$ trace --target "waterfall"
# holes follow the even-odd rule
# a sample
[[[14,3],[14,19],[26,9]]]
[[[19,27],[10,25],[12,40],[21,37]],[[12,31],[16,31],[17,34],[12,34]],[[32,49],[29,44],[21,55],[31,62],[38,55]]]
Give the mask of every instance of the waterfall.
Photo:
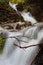
[[[22,48],[20,48],[13,45],[15,43],[15,44],[19,44],[18,41],[15,38],[7,38],[6,42],[5,42],[5,46],[3,51],[2,58],[0,58],[0,63],[1,65],[31,65],[32,61],[34,60],[35,57],[36,57],[36,55],[37,55],[40,49],[39,49],[39,46],[31,47],[26,49],[22,49]],[[37,44],[40,43],[41,40],[43,39],[43,28],[40,30],[40,26],[38,26],[36,25],[36,26],[28,29],[28,30],[26,29],[27,31],[25,32],[25,36],[27,36],[30,37],[30,39],[23,38],[21,37],[20,38],[18,37],[18,39],[20,39],[25,41],[28,41],[28,43],[20,42],[20,44],[21,46],[32,45],[32,44]],[[21,32],[10,32],[8,31],[8,34],[7,31],[4,30],[3,34],[4,33],[4,35],[7,33],[7,35],[8,37],[11,37],[11,36],[23,36],[23,32],[26,30],[22,31],[22,33]],[[37,31],[37,32],[36,32]],[[32,38],[32,39],[31,39]]]
[[[10,56],[8,55],[12,53],[14,49],[14,45],[12,44],[17,43],[18,43],[16,39],[14,38],[9,38],[6,40],[5,47],[3,52],[3,56],[4,54],[6,59],[7,56]],[[22,35],[22,33],[19,33],[17,32],[18,33],[14,32],[16,33],[10,32],[8,36],[8,37],[15,36]],[[14,43],[14,41],[15,41],[15,42]]]
[[[43,38],[43,23],[42,25],[38,25],[40,26],[36,25],[34,26],[29,28],[28,26],[28,29],[26,28],[18,32],[19,31],[15,32],[10,32],[7,30],[2,29],[2,31],[0,31],[0,36],[2,32],[3,33],[5,33],[1,36],[3,37],[4,34],[5,38],[7,34],[7,37],[15,36],[16,37],[20,40],[27,41],[25,42],[20,41],[20,45],[17,39],[15,38],[7,38],[5,44],[4,49],[2,55],[0,55],[0,65],[31,65],[31,64],[35,58],[38,53],[40,49],[39,46],[35,46],[24,49],[20,48],[16,46],[13,45],[15,44],[23,46],[31,45],[40,43],[40,42]],[[38,22],[31,16],[30,15],[29,13],[21,12],[19,13],[23,16],[24,20],[26,20],[27,22],[27,20],[31,22],[33,24]],[[14,7],[16,6],[14,6],[10,4],[11,8],[13,6],[13,10],[14,8],[17,12],[17,9]],[[23,37],[22,38],[23,35],[28,37],[30,38]],[[40,23],[39,22],[39,24],[40,24]],[[29,43],[26,43],[27,42]]]
[[[18,4],[11,4],[9,1],[9,4],[11,7],[17,11],[16,6]],[[12,7],[12,6],[13,6],[14,7]]]
[[[21,12],[17,10],[16,5],[19,5],[17,4],[12,4],[9,2],[10,7],[12,7],[17,13],[18,15],[20,13],[22,17],[23,17],[25,21],[31,22],[33,24],[37,23],[37,20],[32,16],[30,12]]]
[[[25,21],[31,22],[33,24],[37,23],[37,20],[32,16],[30,12],[20,12],[21,16],[23,17]]]

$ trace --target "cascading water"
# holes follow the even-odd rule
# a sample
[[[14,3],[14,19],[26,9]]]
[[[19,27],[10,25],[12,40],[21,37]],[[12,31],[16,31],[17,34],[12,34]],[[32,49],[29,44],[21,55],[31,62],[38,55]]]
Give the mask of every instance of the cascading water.
[[[17,13],[16,5],[18,4],[11,4],[9,1],[9,5],[14,9],[16,10]],[[12,7],[12,6],[13,6],[14,7]]]
[[[15,42],[14,43],[15,39],[17,44],[18,43],[16,39],[15,38],[11,38],[7,39],[7,40],[5,44],[5,49],[4,47],[3,56],[4,54],[6,58],[8,54],[9,56],[9,52],[11,54],[12,53],[14,49],[14,45],[13,45]],[[14,32],[16,33],[11,32],[13,33],[10,32],[10,34],[8,33],[9,34],[8,37],[21,35],[23,34],[16,32],[18,33]]]
[[[27,46],[27,45],[37,44],[40,43],[40,41],[43,39],[43,26],[42,27],[40,27],[41,25],[39,26],[38,25],[35,25],[35,26],[29,28],[28,29],[26,28],[26,29],[24,29],[21,31],[20,32],[9,32],[9,31],[5,30],[3,28],[1,32],[5,33],[2,36],[4,35],[7,34],[7,37],[11,37],[11,36],[14,36],[17,37],[19,40],[27,41],[28,43],[20,41],[20,44],[19,44],[18,40],[14,38],[8,38],[6,39],[5,46],[4,46],[4,49],[2,54],[0,58],[0,65],[31,65],[32,61],[33,61],[37,54],[37,55],[40,49],[39,49],[39,46],[34,46],[34,47],[26,48],[26,49],[23,49],[16,46],[14,46],[14,44],[21,45],[21,46]],[[25,20],[28,19],[28,21],[30,21],[33,24],[34,22],[37,23],[37,21],[33,18],[29,16],[29,14],[25,13],[20,14],[22,15]],[[22,37],[23,35],[29,37],[30,38]],[[26,32],[24,33],[24,31]],[[19,36],[18,38],[17,36]],[[27,17],[24,17],[27,16]],[[41,34],[41,37],[40,37]],[[24,15],[26,15],[24,16]],[[33,22],[33,21],[35,21]],[[30,18],[29,17],[30,17]],[[40,24],[40,23],[39,24]],[[40,29],[41,28],[41,29]],[[4,31],[4,32],[3,32]],[[1,34],[1,33],[0,33]]]
[[[37,22],[33,16],[32,16],[30,12],[25,13],[27,12],[20,12],[21,16],[23,17],[25,21],[31,22],[33,24],[37,23]]]
[[[16,5],[19,5],[17,4],[11,4],[9,1],[9,5],[17,12],[18,15],[20,13],[22,17],[23,17],[25,21],[31,22],[32,24],[37,23],[37,20],[32,16],[30,12],[25,13],[27,12],[21,12],[17,10]]]
[[[37,54],[38,54],[39,51],[39,46],[31,47],[24,50],[24,49],[22,49],[13,45],[15,43],[15,44],[18,44],[18,41],[15,38],[9,38],[6,40],[5,47],[4,47],[4,50],[2,55],[2,58],[0,58],[0,63],[1,65],[31,65],[31,63],[32,62]],[[20,44],[21,46],[32,45],[32,44],[38,44],[42,40],[43,37],[43,29],[41,30],[39,30],[37,26],[36,27],[33,27],[29,29],[25,32],[25,36],[28,36],[29,37],[30,34],[30,38],[32,37],[32,39],[26,39],[26,38],[18,38],[18,39],[21,39],[25,41],[28,41],[28,43],[20,42]],[[7,33],[7,31],[4,32],[2,33],[7,33],[8,34],[8,37],[11,37],[11,36],[22,36],[23,35],[23,32],[21,33],[20,32],[9,32]],[[36,35],[38,36],[36,37]],[[41,35],[41,37],[39,37]],[[36,38],[34,38],[35,36]],[[38,31],[36,32],[36,31]],[[25,30],[24,30],[25,31]],[[32,31],[32,32],[31,31]],[[29,40],[29,41],[28,40]]]

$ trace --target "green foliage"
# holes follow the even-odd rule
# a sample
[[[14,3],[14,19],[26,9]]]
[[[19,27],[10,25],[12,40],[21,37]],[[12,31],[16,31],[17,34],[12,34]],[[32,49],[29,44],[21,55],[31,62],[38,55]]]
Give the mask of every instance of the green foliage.
[[[24,0],[10,0],[11,3],[24,3],[26,1]]]
[[[3,3],[8,5],[9,3],[9,1],[4,0],[0,0],[0,3]]]
[[[2,53],[5,41],[5,39],[1,38],[0,39],[0,53]]]
[[[0,0],[0,2],[5,2],[5,0]]]

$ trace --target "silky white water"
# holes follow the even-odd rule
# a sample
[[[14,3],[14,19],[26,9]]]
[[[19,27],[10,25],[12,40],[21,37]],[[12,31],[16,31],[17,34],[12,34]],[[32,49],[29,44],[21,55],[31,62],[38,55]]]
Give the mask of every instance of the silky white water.
[[[11,4],[9,1],[9,5],[17,12],[18,15],[20,13],[22,17],[23,17],[25,21],[31,22],[33,24],[37,23],[37,20],[32,16],[30,12],[25,13],[27,12],[23,12],[17,11],[16,5],[19,5],[17,4]]]
[[[34,26],[27,29],[27,28],[26,28],[20,31],[20,32],[10,32],[8,30],[1,29],[1,31],[0,31],[0,36],[1,36],[1,33],[4,33],[2,34],[2,37],[3,35],[7,37],[11,37],[11,36],[14,36],[17,37],[19,40],[22,40],[28,42],[28,43],[22,42],[22,41],[20,41],[20,44],[19,44],[19,42],[17,41],[17,39],[14,38],[8,38],[6,40],[2,55],[0,55],[0,65],[31,65],[32,61],[34,60],[40,49],[39,49],[39,46],[34,46],[34,47],[31,47],[26,49],[22,49],[22,48],[20,48],[14,45],[14,44],[21,45],[21,46],[33,45],[33,44],[37,44],[40,43],[43,38],[43,23],[41,25],[39,25],[40,23]],[[27,18],[26,17],[24,17],[24,13],[23,14],[21,14],[24,17],[25,21],[28,18],[28,21],[29,21],[29,19],[31,20],[32,24],[35,22],[36,23],[37,23],[36,20],[34,20],[35,19],[29,16],[29,14],[25,13],[26,16],[27,16]],[[29,37],[30,38],[22,37],[23,35]],[[21,36],[21,37],[17,37],[17,36]],[[28,18],[28,17],[30,17],[30,18]],[[33,20],[35,21],[33,22]],[[31,19],[32,18],[32,19]],[[39,26],[38,25],[39,25]]]
[[[22,49],[13,45],[14,43],[17,44],[18,44],[18,41],[14,38],[8,38],[6,41],[5,46],[3,52],[3,53],[0,58],[0,64],[3,65],[31,65],[31,63],[34,59],[38,53],[39,51],[39,46],[31,47],[26,49]],[[28,43],[20,42],[21,47],[22,46],[25,46],[34,44],[38,44],[43,38],[43,28],[40,30],[37,25],[36,27],[35,25],[35,27],[33,27],[29,29],[25,32],[25,36],[29,36],[27,37],[31,36],[29,37],[33,39],[20,38],[23,40],[26,41],[30,42]],[[3,33],[6,34],[7,33],[8,34],[7,37],[16,36],[20,36],[21,35],[22,37],[23,33],[24,32],[20,33],[22,32],[8,32],[4,30]],[[32,34],[31,32],[32,30]],[[20,39],[19,37],[18,39]],[[40,27],[41,26],[39,26],[39,27]],[[25,30],[24,29],[24,31],[25,31]],[[36,33],[36,31],[37,31],[37,32]],[[36,35],[37,35],[37,36],[36,37]]]

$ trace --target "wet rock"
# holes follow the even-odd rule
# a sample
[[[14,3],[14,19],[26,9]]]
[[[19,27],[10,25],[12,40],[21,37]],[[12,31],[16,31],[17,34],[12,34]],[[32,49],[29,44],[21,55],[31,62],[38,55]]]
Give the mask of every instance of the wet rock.
[[[21,3],[16,6],[18,11],[23,11],[23,5]]]
[[[43,65],[43,47],[41,47],[41,49],[37,56],[36,57],[32,65]]]
[[[43,11],[43,6],[42,8],[43,4],[43,0],[29,0],[29,1],[31,8],[31,13],[38,21],[38,22],[42,21],[43,23],[43,13],[42,15]]]
[[[16,29],[21,30],[21,25],[17,24]]]

